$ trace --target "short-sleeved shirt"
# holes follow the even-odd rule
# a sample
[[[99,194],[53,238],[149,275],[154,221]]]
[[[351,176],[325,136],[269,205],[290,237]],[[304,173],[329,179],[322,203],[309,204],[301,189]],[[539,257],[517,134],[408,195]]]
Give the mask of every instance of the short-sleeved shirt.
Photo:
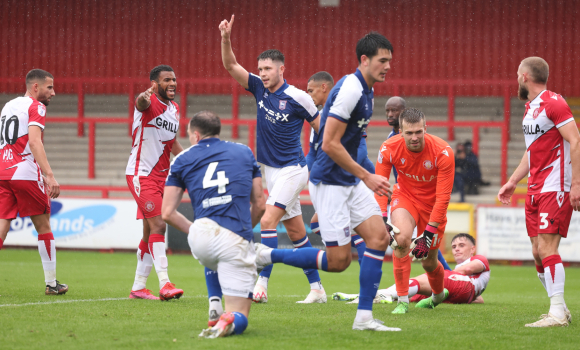
[[[523,129],[527,150],[529,168],[528,189],[528,195],[550,192],[569,192],[571,187],[571,179],[572,175],[570,145],[562,136],[558,130],[562,126],[575,121],[570,108],[562,96],[548,90],[544,90],[534,100],[527,103],[523,121]]]
[[[488,283],[490,279],[490,269],[488,260],[484,256],[480,255],[475,255],[466,260],[460,264],[456,265],[455,270],[459,267],[463,266],[473,261],[479,261],[483,265],[484,269],[481,273],[476,274],[468,276],[475,288],[475,297],[481,295],[487,287]]]
[[[165,186],[176,186],[188,191],[196,219],[208,218],[237,234],[249,241],[253,241],[253,229],[251,220],[250,201],[253,179],[262,176],[258,165],[251,150],[245,145],[221,140],[217,138],[202,139],[198,144],[187,149],[174,158]]]
[[[171,152],[179,127],[179,106],[174,102],[170,100],[168,105],[160,101],[156,95],[152,95],[150,99],[151,103],[144,111],[140,111],[135,108],[132,129],[132,148],[126,171],[126,175],[151,177],[151,178],[165,180],[169,169]]]
[[[361,72],[357,69],[355,73],[347,75],[337,82],[330,92],[321,116],[319,131],[319,144],[322,144],[325,126],[328,118],[333,118],[347,124],[346,129],[341,139],[342,144],[353,160],[357,161],[358,151],[361,139],[372,116],[374,104],[373,90],[369,88],[364,79]],[[360,180],[337,164],[324,152],[320,149],[317,153],[316,158],[311,171],[310,180],[315,185],[322,183],[327,185],[352,186],[358,184]]]
[[[392,165],[396,166],[399,173],[397,191],[409,198],[418,206],[427,211],[431,211],[429,222],[435,222],[442,223],[445,219],[454,180],[455,166],[454,154],[447,142],[434,135],[424,134],[425,147],[421,152],[412,152],[408,150],[403,137],[393,137],[382,144],[376,166],[376,173],[389,178]],[[375,195],[383,213],[387,211],[388,197]]]
[[[248,81],[248,90],[254,95],[257,105],[257,157],[259,162],[275,168],[298,165],[305,167],[306,163],[300,140],[301,131],[305,120],[311,122],[317,118],[319,113],[311,97],[305,92],[285,82],[278,90],[272,93],[263,84],[262,80],[257,76],[250,73]]]
[[[45,124],[46,109],[45,105],[29,96],[25,96],[16,98],[8,102],[1,111],[0,118],[0,180],[28,180],[41,181],[41,171],[30,149],[29,142],[29,126],[36,126],[44,130]]]

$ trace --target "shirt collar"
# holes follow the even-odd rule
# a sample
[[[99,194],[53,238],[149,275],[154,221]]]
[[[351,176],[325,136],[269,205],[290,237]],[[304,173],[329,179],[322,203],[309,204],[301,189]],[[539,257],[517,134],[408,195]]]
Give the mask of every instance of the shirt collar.
[[[536,102],[536,100],[538,100],[537,102],[541,102],[541,96],[547,91],[546,89],[542,91],[534,98],[534,100],[528,102],[531,104]]]
[[[279,95],[288,88],[289,85],[287,84],[286,79],[284,79],[284,83],[279,89],[274,92],[274,94]]]
[[[370,91],[366,82],[362,74],[358,68],[357,68],[354,74],[359,80],[360,81],[362,86],[365,93],[369,93]]]
[[[214,138],[209,138],[203,139],[198,142],[198,145],[211,145],[216,143],[220,141],[220,139],[216,137],[212,137]]]

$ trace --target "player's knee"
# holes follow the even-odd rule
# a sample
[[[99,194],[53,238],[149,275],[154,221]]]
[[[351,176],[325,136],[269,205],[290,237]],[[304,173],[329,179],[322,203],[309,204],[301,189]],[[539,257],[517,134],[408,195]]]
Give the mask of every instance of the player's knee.
[[[346,255],[328,257],[328,272],[341,272],[345,270],[350,266],[351,260],[350,251],[349,254],[344,254]]]
[[[409,250],[411,244],[412,238],[407,235],[403,235],[400,233],[395,235],[395,239],[400,250]]]

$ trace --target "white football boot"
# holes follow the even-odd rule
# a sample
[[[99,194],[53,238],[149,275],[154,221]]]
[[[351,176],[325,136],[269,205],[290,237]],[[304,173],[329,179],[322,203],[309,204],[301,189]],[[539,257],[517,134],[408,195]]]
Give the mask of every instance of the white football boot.
[[[401,331],[401,329],[399,328],[389,327],[385,326],[383,322],[379,320],[375,319],[371,319],[368,321],[364,322],[360,322],[354,321],[352,329],[355,330],[361,330],[382,331]]]
[[[296,303],[306,304],[315,303],[326,303],[327,301],[327,297],[325,292],[324,289],[320,290],[312,289],[304,301],[297,301]]]
[[[553,314],[549,313],[548,312],[547,316],[542,318],[534,323],[526,324],[525,327],[541,328],[548,327],[564,327],[569,326],[569,323],[567,318],[561,319],[556,318]]]

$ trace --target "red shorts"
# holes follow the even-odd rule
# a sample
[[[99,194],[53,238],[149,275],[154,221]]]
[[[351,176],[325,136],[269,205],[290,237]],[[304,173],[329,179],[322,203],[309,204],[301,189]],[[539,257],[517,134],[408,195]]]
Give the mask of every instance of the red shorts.
[[[566,238],[571,220],[573,209],[571,205],[568,192],[547,192],[528,196],[527,195],[525,204],[526,226],[529,237],[535,237],[539,234],[558,234]]]
[[[475,298],[475,288],[469,277],[453,271],[445,270],[444,286],[449,292],[449,298],[443,302],[445,303],[454,304],[470,304]],[[410,299],[411,302],[416,302],[427,298],[427,296],[417,294]]]
[[[34,216],[44,214],[50,214],[50,200],[45,189],[44,183],[32,180],[0,180],[0,219],[5,219],[9,220],[17,218],[17,214],[21,217]]]
[[[138,206],[137,214],[136,218],[139,219],[150,218],[161,215],[161,211],[164,187],[165,181],[160,179],[155,179],[147,177],[138,177],[130,175],[126,176],[128,186]]]
[[[417,234],[421,235],[424,231],[429,221],[431,210],[427,210],[424,205],[418,205],[416,200],[409,198],[396,189],[392,196],[391,205],[391,214],[395,209],[403,208],[407,210],[413,217],[415,221],[417,229]],[[445,230],[447,219],[445,218],[443,222],[439,223],[436,234],[434,238],[431,250],[439,249]]]

